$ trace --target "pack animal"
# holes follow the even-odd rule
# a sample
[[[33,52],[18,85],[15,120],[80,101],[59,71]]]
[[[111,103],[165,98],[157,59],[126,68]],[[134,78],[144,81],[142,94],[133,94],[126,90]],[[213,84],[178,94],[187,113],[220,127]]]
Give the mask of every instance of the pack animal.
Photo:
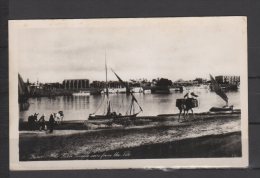
[[[63,111],[58,111],[57,113],[53,113],[54,118],[57,122],[57,124],[61,124],[63,121],[64,116]]]
[[[198,107],[198,100],[196,99],[190,98],[186,98],[188,99],[177,99],[176,102],[176,106],[179,110],[179,113],[178,122],[180,121],[180,117],[182,113],[183,110],[183,114],[185,120],[186,118],[186,117],[188,114],[190,110],[193,116],[193,108]]]

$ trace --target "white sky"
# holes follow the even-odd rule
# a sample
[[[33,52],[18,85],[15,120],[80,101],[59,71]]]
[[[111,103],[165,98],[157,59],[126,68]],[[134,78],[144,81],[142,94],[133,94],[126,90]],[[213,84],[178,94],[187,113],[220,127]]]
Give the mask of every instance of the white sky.
[[[106,50],[108,67],[112,67],[123,80],[142,78],[146,78],[150,80],[154,78],[165,77],[174,81],[180,78],[186,80],[198,77],[209,78],[209,73],[216,75],[224,74],[231,75],[239,75],[245,67],[241,65],[243,60],[246,60],[245,52],[246,48],[246,19],[239,17],[227,17],[219,18],[174,18],[120,19],[64,20],[49,20],[15,21],[9,26],[11,39],[16,39],[11,43],[10,52],[17,52],[13,56],[18,63],[18,70],[25,81],[28,77],[32,81],[39,79],[40,82],[61,82],[65,79],[76,79],[105,80],[105,73],[104,68]],[[110,71],[109,73],[109,80],[117,80]]]

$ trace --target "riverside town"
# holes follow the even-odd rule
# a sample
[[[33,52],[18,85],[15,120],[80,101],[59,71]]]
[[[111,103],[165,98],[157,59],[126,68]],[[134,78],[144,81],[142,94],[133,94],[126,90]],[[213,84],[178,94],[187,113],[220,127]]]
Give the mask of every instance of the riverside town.
[[[62,20],[22,20],[10,22],[10,65],[10,92],[10,144],[10,155],[13,159],[12,165],[20,170],[34,168],[44,170],[50,168],[70,169],[70,165],[74,168],[136,168],[170,166],[175,168],[241,166],[246,165],[247,123],[247,58],[246,21],[244,17],[174,18],[137,18]],[[160,158],[161,162],[153,161]]]

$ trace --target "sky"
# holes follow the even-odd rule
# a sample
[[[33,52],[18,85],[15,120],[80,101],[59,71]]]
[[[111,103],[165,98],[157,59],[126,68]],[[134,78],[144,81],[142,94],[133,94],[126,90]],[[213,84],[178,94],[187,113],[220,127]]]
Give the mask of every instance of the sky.
[[[123,80],[145,78],[149,80],[163,77],[174,81],[181,78],[185,80],[195,79],[196,77],[209,78],[209,74],[216,75],[240,75],[243,68],[242,61],[246,59],[245,53],[246,47],[246,32],[245,19],[236,17],[208,18],[166,18],[108,19],[68,20],[45,20],[15,21],[11,22],[9,35],[11,40],[10,47],[11,56],[18,65],[18,71],[25,80],[45,82],[61,82],[65,79],[78,79],[105,80],[105,58],[107,61],[108,69],[112,68]],[[116,78],[110,70],[108,70],[108,80],[116,80]]]

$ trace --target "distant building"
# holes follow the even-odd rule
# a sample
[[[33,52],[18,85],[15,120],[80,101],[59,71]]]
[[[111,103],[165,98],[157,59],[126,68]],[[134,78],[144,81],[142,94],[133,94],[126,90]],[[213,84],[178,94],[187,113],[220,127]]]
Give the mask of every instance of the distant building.
[[[90,83],[90,87],[93,88],[105,88],[106,83],[103,81],[92,81],[94,82]]]
[[[130,79],[130,81],[128,83],[129,87],[146,87],[151,86],[151,82],[144,78],[140,78],[142,79]]]
[[[129,87],[140,87],[141,85],[140,81],[132,79],[131,78],[128,84],[129,84]]]
[[[227,76],[219,75],[221,76],[216,76],[215,79],[219,84],[239,84],[240,82],[240,76]]]
[[[36,84],[35,82],[33,83],[28,83],[28,85],[30,88],[31,89],[43,89],[43,84],[41,83],[37,80]]]
[[[108,81],[107,85],[108,83],[108,88],[124,88],[124,86],[121,82],[117,81]],[[125,84],[127,85],[126,81]]]
[[[62,84],[63,84],[65,90],[66,89],[71,90],[86,89],[90,87],[89,80],[87,79],[71,79],[69,80],[64,80]]]
[[[194,80],[192,80],[199,83],[197,84],[206,84],[207,82],[207,80],[202,78],[197,78]]]
[[[48,83],[40,84],[40,87],[41,85],[43,89],[53,90],[54,89],[60,89],[64,87],[61,83],[56,82],[54,83]]]
[[[176,81],[173,83],[173,86],[190,86],[197,85],[200,83],[196,80],[191,80],[185,81],[182,79],[180,79]]]

